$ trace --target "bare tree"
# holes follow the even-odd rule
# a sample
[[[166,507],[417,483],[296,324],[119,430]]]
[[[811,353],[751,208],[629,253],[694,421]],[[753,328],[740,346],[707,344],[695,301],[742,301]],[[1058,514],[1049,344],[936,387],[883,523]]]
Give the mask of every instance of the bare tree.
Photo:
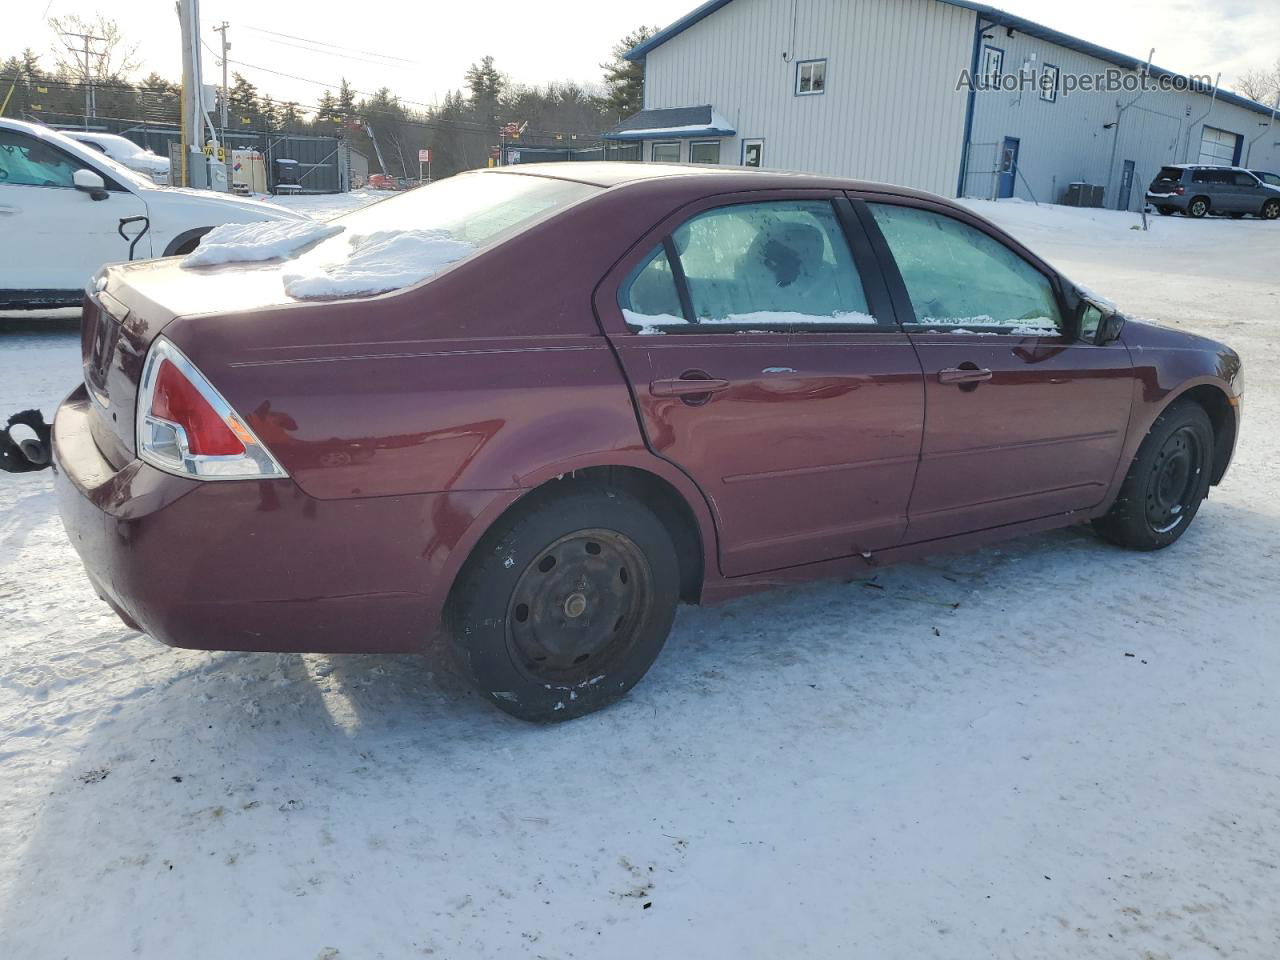
[[[58,71],[82,82],[123,81],[143,64],[141,58],[137,57],[138,43],[128,44],[117,22],[100,14],[92,21],[73,14],[49,19],[49,25],[58,35],[58,43],[52,47]],[[81,35],[97,38],[87,41],[90,51],[86,66],[85,43]]]
[[[1237,80],[1235,85],[1238,92],[1247,97],[1260,103],[1271,104],[1280,92],[1280,57],[1271,68],[1252,68],[1244,72]]]

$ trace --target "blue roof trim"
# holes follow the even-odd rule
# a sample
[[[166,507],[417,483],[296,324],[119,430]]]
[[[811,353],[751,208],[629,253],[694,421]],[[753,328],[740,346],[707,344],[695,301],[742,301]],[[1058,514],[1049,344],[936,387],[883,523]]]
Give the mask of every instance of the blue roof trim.
[[[707,127],[702,129],[670,131],[654,130],[642,130],[618,132],[610,132],[601,134],[602,139],[617,140],[674,140],[704,137],[729,137],[736,136],[736,131],[713,127]]]
[[[1131,70],[1141,70],[1145,65],[1145,61],[1092,43],[991,6],[966,0],[937,0],[949,5],[972,11],[1001,26],[1012,27],[1029,35]],[[652,50],[693,26],[728,4],[733,0],[709,0],[623,55],[629,61],[641,60]],[[1219,87],[1218,100],[1270,116],[1272,108]],[[1186,75],[1153,65],[1151,71],[1152,76],[1181,77]],[[1212,95],[1212,86],[1197,83],[1188,88],[1205,95]]]
[[[648,52],[714,13],[733,0],[708,0],[700,6],[660,31],[646,41],[636,46],[623,56],[625,60],[632,61],[643,59]]]

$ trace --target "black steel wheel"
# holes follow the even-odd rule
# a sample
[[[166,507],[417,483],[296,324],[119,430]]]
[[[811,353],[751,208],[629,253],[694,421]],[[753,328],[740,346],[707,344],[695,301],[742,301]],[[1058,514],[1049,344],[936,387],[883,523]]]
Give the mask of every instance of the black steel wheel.
[[[534,681],[544,683],[574,682],[584,671],[606,671],[626,655],[643,630],[653,599],[653,577],[647,558],[634,542],[615,530],[595,529],[573,532],[552,543],[529,562],[516,583],[507,609],[506,628],[508,651],[514,664]]]
[[[1156,534],[1168,533],[1181,523],[1197,501],[1200,474],[1206,461],[1200,438],[1192,426],[1184,424],[1168,436],[1158,453],[1148,475],[1145,505],[1147,523]]]
[[[642,678],[662,648],[673,621],[680,591],[679,558],[662,520],[629,492],[590,483],[558,482],[522,500],[482,538],[458,576],[446,612],[448,631],[456,658],[481,695],[514,717],[537,722],[557,722],[592,712],[620,698]]]
[[[1115,502],[1108,513],[1094,523],[1095,530],[1105,539],[1118,545],[1139,550],[1155,550],[1168,546],[1177,540],[1189,526],[1208,492],[1212,470],[1213,430],[1207,414],[1198,403],[1183,400],[1175,402],[1157,418],[1140,446]]]

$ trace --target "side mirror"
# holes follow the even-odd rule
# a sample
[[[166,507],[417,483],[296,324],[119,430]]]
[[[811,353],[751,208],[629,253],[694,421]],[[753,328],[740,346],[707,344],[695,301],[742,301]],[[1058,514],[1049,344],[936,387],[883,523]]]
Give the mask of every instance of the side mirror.
[[[1080,339],[1098,345],[1105,345],[1118,339],[1125,323],[1125,318],[1114,307],[1102,305],[1082,296],[1079,308],[1079,323]]]
[[[106,200],[109,195],[106,189],[104,179],[97,173],[88,169],[78,169],[73,174],[73,183],[76,189],[88,193],[94,201]]]
[[[1095,341],[1098,345],[1104,345],[1118,340],[1124,327],[1127,318],[1115,310],[1105,315],[1099,327],[1097,337]]]

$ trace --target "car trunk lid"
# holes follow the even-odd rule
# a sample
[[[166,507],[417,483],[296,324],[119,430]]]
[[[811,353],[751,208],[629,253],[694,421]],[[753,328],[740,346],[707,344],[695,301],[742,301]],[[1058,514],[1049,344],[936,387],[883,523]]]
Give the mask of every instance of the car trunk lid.
[[[155,338],[178,316],[243,310],[293,301],[285,295],[278,274],[279,264],[264,264],[238,270],[235,283],[228,283],[221,271],[196,271],[181,269],[176,258],[108,267],[86,295],[82,307],[81,340],[83,378],[92,402],[91,431],[102,455],[118,470],[135,457],[136,398],[147,352]]]

